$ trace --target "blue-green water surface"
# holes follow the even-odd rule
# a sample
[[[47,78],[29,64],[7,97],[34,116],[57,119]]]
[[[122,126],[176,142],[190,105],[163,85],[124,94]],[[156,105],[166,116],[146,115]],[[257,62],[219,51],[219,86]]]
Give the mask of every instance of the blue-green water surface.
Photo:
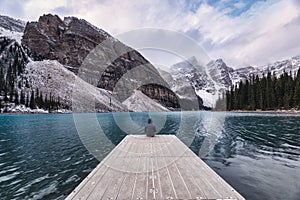
[[[167,113],[154,113],[154,120],[160,116],[165,116],[166,121],[159,134],[175,134],[183,141],[212,168],[247,199],[286,199],[295,200],[300,199],[300,116],[292,115],[232,113],[190,112],[171,112]],[[82,118],[86,117],[86,121],[79,128],[75,126],[72,114],[46,114],[0,115],[0,199],[64,199],[97,165],[113,148],[117,144],[126,136],[126,132],[116,124],[116,116],[119,120],[128,115],[121,113],[95,114],[103,132],[99,134],[98,140],[88,139],[83,143],[96,145],[98,161],[82,143],[82,131],[86,134],[93,130],[93,123],[89,123],[89,115],[82,114]],[[148,113],[131,113],[131,119],[142,127],[148,117]]]

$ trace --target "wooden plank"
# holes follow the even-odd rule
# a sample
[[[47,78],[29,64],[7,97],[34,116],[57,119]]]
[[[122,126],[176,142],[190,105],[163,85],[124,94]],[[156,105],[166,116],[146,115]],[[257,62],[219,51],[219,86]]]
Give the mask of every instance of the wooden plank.
[[[137,172],[135,173],[134,186],[131,197],[133,199],[147,199],[147,188],[149,183],[148,180],[148,174],[149,160],[149,156],[147,156],[149,152],[148,153],[149,144],[149,140],[145,140],[144,138],[139,138],[139,141],[138,139],[137,143],[140,149],[140,164],[139,164]]]
[[[115,168],[114,172],[115,171],[116,171],[115,175],[111,175],[111,179],[105,192],[101,198],[102,199],[117,199],[119,195],[122,195],[122,188],[124,188],[125,182],[127,185],[128,177],[129,172],[125,171],[131,167],[130,163],[135,163],[130,159],[133,158],[134,160],[134,157],[129,156],[130,152],[136,147],[135,143],[131,141],[128,141],[128,148],[124,150],[122,154],[119,154],[118,158],[118,162],[120,162],[120,169]]]
[[[73,199],[88,199],[92,200],[101,199],[245,199],[237,192],[198,157],[175,136],[167,135],[161,135],[151,138],[144,136],[128,135],[88,176],[67,198],[68,200]]]
[[[198,169],[201,169],[202,174],[203,172],[203,178],[204,176],[207,181],[206,181],[211,187],[215,189],[215,196],[218,195],[222,198],[225,199],[243,199],[243,197],[237,192],[226,182],[215,172],[204,162],[200,159],[198,157],[194,156],[194,153],[189,149],[187,149],[186,152],[191,155],[187,162],[191,162],[191,160],[194,164],[192,165],[198,167]],[[184,145],[180,140],[176,140],[179,142],[177,143],[182,143],[182,145]],[[172,147],[175,147],[180,145],[172,145]],[[181,159],[178,160],[181,161]],[[209,195],[208,198],[210,198]]]
[[[162,160],[157,157],[160,156],[162,151],[161,148],[161,141],[162,137],[158,137],[158,138],[153,145],[154,151],[154,158],[155,156],[154,163],[154,168],[156,172],[156,188],[155,193],[156,191],[156,196],[154,196],[158,199],[163,199],[162,186],[161,178],[164,178],[160,170],[161,170],[161,166],[159,166],[159,160]]]
[[[178,148],[171,148],[175,146],[181,147],[180,146],[180,145],[177,141],[177,137],[175,141],[175,139],[172,139],[172,141],[168,143],[166,147],[166,151],[165,155],[167,155],[168,165],[168,167],[172,177],[173,183],[174,186],[177,194],[177,197],[180,199],[189,198],[187,199],[192,199],[191,192],[190,194],[190,189],[188,188],[186,183],[182,176],[182,172],[178,169],[177,162],[180,161],[181,154],[184,154],[185,150],[183,147],[181,150],[181,152],[173,151],[177,149]],[[177,156],[174,155],[178,154],[177,155]]]
[[[78,185],[66,199],[66,200],[79,199],[87,199],[87,197],[91,192],[94,188],[99,180],[101,180],[105,173],[107,173],[108,169],[104,164],[106,161],[117,155],[115,152],[116,152],[120,149],[118,148],[121,147],[124,145],[126,145],[126,138],[120,142],[117,146],[117,147],[113,149],[111,153],[105,158],[103,160],[84,180]]]
[[[155,138],[150,138],[150,144],[149,142],[150,148],[150,153],[151,155],[149,161],[149,175],[148,180],[149,178],[148,191],[148,195],[149,199],[161,199],[162,194],[161,193],[161,183],[159,178],[160,177],[159,172],[159,171],[157,168],[157,162],[156,164],[157,157],[157,153],[159,153],[159,151],[157,151],[157,147],[156,142],[161,138],[157,137],[153,137]]]
[[[199,166],[194,162],[193,157],[197,157],[191,152],[190,152],[188,148],[184,148],[184,151],[182,152],[175,151],[183,155],[180,155],[180,160],[179,157],[176,161],[177,165],[181,166],[178,168],[182,169],[183,175],[186,179],[191,179],[191,181],[197,186],[195,187],[194,185],[194,188],[200,188],[200,190],[196,192],[196,196],[193,198],[212,199],[221,198],[221,196],[208,181],[206,176],[204,176],[204,172],[200,170]],[[180,140],[176,140],[176,145],[174,141],[172,142],[174,143],[170,146],[170,150],[177,148],[182,148],[182,146],[179,141]],[[186,163],[190,163],[188,165],[188,167]],[[187,178],[191,176],[193,176],[191,178]],[[201,172],[199,173],[196,172]]]
[[[128,140],[128,138],[124,138],[126,139],[124,143],[122,143],[124,144],[119,146],[118,151],[115,151],[112,155],[110,159],[114,161],[108,164],[105,162],[103,162],[108,169],[104,176],[97,180],[97,184],[93,187],[92,191],[88,190],[89,194],[87,198],[92,200],[95,199],[102,199],[103,195],[113,186],[111,185],[117,184],[119,181],[119,176],[122,182],[123,180],[123,173],[118,168],[119,164],[123,162],[122,158],[126,155],[127,151],[130,147],[130,143],[131,144]],[[120,166],[123,167],[123,165]]]
[[[134,148],[130,148],[128,155],[126,158],[127,164],[126,163],[127,169],[127,171],[125,171],[126,175],[125,180],[121,186],[119,193],[120,198],[125,199],[131,199],[132,197],[132,193],[133,189],[136,179],[136,173],[138,170],[140,159],[137,155],[137,154],[134,150],[141,147],[139,147],[139,143],[137,143],[133,141],[131,146]]]
[[[131,199],[134,199],[134,196],[136,192],[135,189],[139,186],[137,182],[139,175],[141,171],[141,166],[143,165],[142,158],[144,146],[143,147],[144,143],[140,141],[137,141],[137,147],[136,149],[138,154],[137,155],[138,157],[137,168],[133,177],[134,177],[133,188],[132,188],[130,196],[131,196]]]

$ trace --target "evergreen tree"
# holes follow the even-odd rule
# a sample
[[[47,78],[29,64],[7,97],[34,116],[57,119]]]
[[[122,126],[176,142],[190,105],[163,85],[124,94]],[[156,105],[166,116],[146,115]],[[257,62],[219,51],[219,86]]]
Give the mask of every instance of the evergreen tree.
[[[27,93],[26,97],[25,106],[28,107],[29,107],[29,94]]]
[[[1,93],[4,89],[5,82],[4,77],[3,68],[0,66],[0,95],[3,93]]]
[[[14,97],[15,95],[14,100],[15,105],[19,105],[19,96],[17,91],[15,91],[14,95],[15,93]]]
[[[39,95],[39,90],[40,89],[36,88],[35,97],[35,102],[36,106],[40,107],[41,103],[40,102],[40,98],[39,100],[40,96],[39,97],[40,93]]]
[[[255,93],[256,98],[255,105],[255,109],[261,109],[262,107],[262,98],[261,83],[258,75],[256,75],[255,80],[255,86],[256,90],[254,91]]]
[[[4,104],[2,99],[0,99],[0,109],[4,107]]]
[[[256,74],[255,79],[252,75],[249,80],[245,80],[244,82],[240,81],[238,86],[232,87],[231,90],[226,92],[227,108],[230,110],[242,109],[249,110],[253,110],[260,109],[264,110],[283,109],[281,108],[288,109],[294,108],[299,109],[300,107],[300,68],[296,75],[292,76],[291,71],[289,74],[285,72],[278,78],[273,74],[272,76],[270,72],[266,75],[268,76],[263,75],[261,79]]]
[[[261,80],[261,85],[260,83],[261,89],[260,87],[261,92],[261,96],[262,102],[261,108],[262,110],[266,110],[267,104],[266,91],[267,79],[263,73],[263,78]]]
[[[6,85],[4,88],[4,102],[8,102],[9,98],[8,100],[8,93]]]
[[[30,102],[29,106],[31,109],[35,109],[36,108],[35,97],[34,91],[32,90],[30,98]]]
[[[21,91],[20,96],[20,104],[26,105],[25,104],[25,95],[23,91]]]
[[[295,84],[294,90],[293,101],[296,109],[297,107],[299,110],[300,106],[300,67],[297,73],[297,75],[295,79],[295,83],[294,86]]]
[[[40,92],[39,101],[39,107],[44,109],[45,105],[44,106],[44,101],[42,92]]]

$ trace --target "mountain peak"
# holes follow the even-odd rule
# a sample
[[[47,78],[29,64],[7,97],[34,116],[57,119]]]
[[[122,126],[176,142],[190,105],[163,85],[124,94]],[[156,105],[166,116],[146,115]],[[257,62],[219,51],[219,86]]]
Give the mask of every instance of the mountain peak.
[[[224,63],[223,59],[219,58],[214,61],[217,63]]]
[[[24,32],[22,39],[22,43],[35,53],[45,58],[53,60],[58,60],[62,64],[78,68],[91,49],[95,48],[96,46],[109,37],[111,37],[108,33],[92,25],[86,21],[75,17],[66,17],[63,21],[59,16],[50,14],[42,15],[37,22],[31,22],[27,23]]]

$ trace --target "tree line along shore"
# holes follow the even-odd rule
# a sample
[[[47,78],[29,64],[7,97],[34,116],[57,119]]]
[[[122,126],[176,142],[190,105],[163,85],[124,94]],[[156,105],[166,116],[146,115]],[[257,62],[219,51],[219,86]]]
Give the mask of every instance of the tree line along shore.
[[[257,75],[252,75],[249,80],[241,81],[234,86],[221,97],[217,100],[216,105],[216,110],[221,110],[225,108],[229,111],[257,111],[255,112],[264,111],[281,111],[290,113],[295,111],[300,110],[300,67],[296,74],[285,72],[278,77],[270,72],[266,75],[263,75],[261,78]]]

